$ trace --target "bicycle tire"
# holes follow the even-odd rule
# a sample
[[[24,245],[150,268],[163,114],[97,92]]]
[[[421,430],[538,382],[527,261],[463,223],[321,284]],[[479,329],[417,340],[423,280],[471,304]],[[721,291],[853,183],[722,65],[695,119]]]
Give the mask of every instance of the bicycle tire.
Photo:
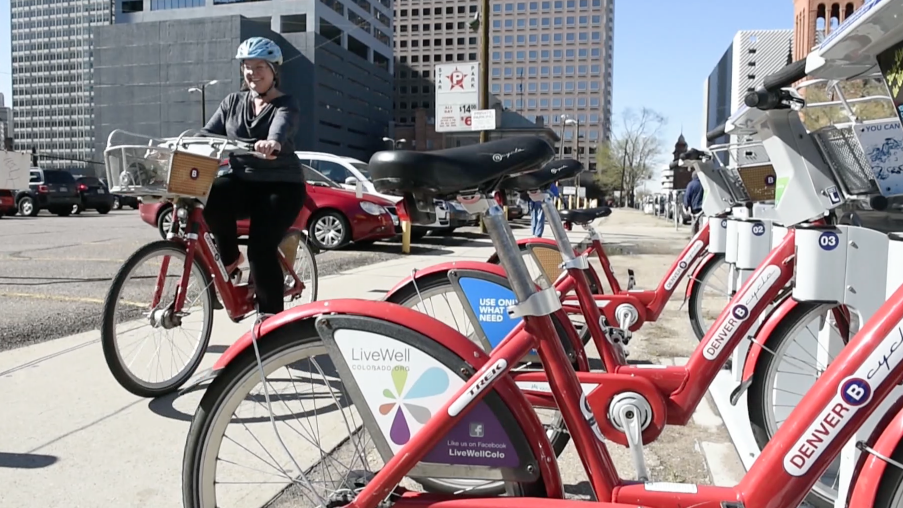
[[[119,295],[131,273],[139,263],[157,251],[181,252],[185,256],[186,250],[185,245],[165,240],[158,240],[142,247],[133,253],[123,264],[115,276],[105,298],[102,314],[101,333],[101,342],[105,360],[113,376],[121,386],[134,395],[147,398],[156,398],[173,392],[190,379],[203,359],[205,354],[198,354],[189,364],[191,368],[186,368],[184,372],[158,388],[152,388],[136,380],[124,365],[116,347],[115,314]],[[212,278],[196,256],[193,261],[192,273],[197,270],[205,284],[209,308],[204,325],[207,332],[198,345],[199,350],[206,351],[212,333],[213,311],[213,304],[216,299]]]
[[[405,302],[418,298],[421,294],[440,287],[447,286],[450,291],[455,291],[446,273],[432,274],[417,281],[416,289],[411,283],[391,295],[386,301],[404,306]],[[570,438],[568,431],[555,431],[549,440],[557,457],[563,452]],[[551,319],[560,338],[566,336],[562,325],[554,314]],[[589,328],[584,326],[582,330],[578,332],[581,341],[585,346],[589,341],[590,337]],[[565,429],[561,412],[556,411],[556,416],[554,422],[555,428]],[[580,370],[574,364],[575,370]],[[564,349],[569,352],[570,347]],[[477,347],[483,347],[479,343]]]
[[[211,383],[206,390],[193,417],[186,441],[182,467],[182,487],[183,507],[188,508],[202,508],[198,494],[203,456],[212,427],[216,424],[220,406],[228,401],[228,397],[236,387],[249,375],[258,375],[258,365],[254,348],[249,347],[237,356]],[[257,341],[262,363],[266,364],[270,359],[293,348],[322,342],[313,325],[313,320],[290,322],[266,335],[266,340]],[[545,497],[545,485],[541,476],[536,482],[512,484],[515,492],[524,497]],[[423,479],[417,479],[418,483]]]
[[[704,284],[703,283],[707,278],[713,272],[724,263],[724,253],[715,254],[708,261],[698,272],[698,279],[692,289],[688,299],[688,313],[691,326],[698,341],[702,340],[708,330],[704,327],[703,318],[696,309],[700,308]]]
[[[597,295],[605,294],[601,284],[601,282],[595,269],[591,266],[584,271],[586,275],[592,294]],[[528,245],[518,245],[522,256],[530,255],[532,260],[532,254],[528,248]],[[487,262],[491,264],[500,265],[500,260],[497,254],[494,252]],[[553,281],[549,281],[550,284],[555,282]]]
[[[747,406],[752,432],[760,451],[764,449],[772,437],[768,429],[766,413],[772,409],[766,406],[766,393],[773,388],[766,386],[769,371],[775,362],[776,356],[769,352],[760,356],[756,364],[751,384],[747,394]],[[813,313],[817,314],[828,309],[831,305],[809,302],[799,302],[781,321],[770,335],[767,345],[770,352],[780,351],[784,342],[796,336],[792,332],[798,325],[806,323]],[[814,489],[807,494],[806,501],[817,508],[834,508],[834,499]]]
[[[903,507],[903,470],[890,464],[885,469],[876,492],[873,508],[899,508]],[[890,458],[898,463],[903,462],[903,440],[897,446]]]
[[[310,286],[306,285],[304,290],[301,295],[302,300],[305,294],[312,294],[312,297],[308,303],[316,301],[318,296],[318,284],[319,276],[317,263],[315,255],[309,244],[309,238],[302,232],[295,230],[286,234],[286,237],[294,233],[300,234],[301,238],[297,247],[304,251],[304,256],[310,260],[312,273]],[[286,305],[286,309],[290,307]],[[291,268],[294,270],[294,266]],[[286,302],[287,304],[292,302]]]

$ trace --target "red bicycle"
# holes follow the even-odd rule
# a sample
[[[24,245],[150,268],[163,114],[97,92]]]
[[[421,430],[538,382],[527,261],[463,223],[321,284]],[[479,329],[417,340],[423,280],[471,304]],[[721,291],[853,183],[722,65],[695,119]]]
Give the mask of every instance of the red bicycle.
[[[485,211],[486,223],[516,296],[510,312],[523,318],[524,333],[513,334],[489,354],[446,325],[422,313],[384,302],[338,299],[298,307],[262,323],[224,353],[220,374],[208,388],[191,425],[183,467],[184,506],[225,506],[230,500],[269,499],[289,482],[294,489],[309,488],[311,504],[373,508],[388,500],[394,506],[497,507],[562,505],[580,501],[566,501],[553,452],[533,407],[543,401],[561,410],[600,506],[653,506],[657,508],[699,506],[791,507],[800,503],[845,443],[903,377],[903,349],[899,348],[903,318],[903,289],[899,289],[824,373],[793,414],[793,422],[782,426],[744,481],[734,488],[624,481],[619,477],[603,441],[627,442],[619,424],[645,443],[659,434],[664,424],[686,422],[733,346],[742,339],[757,314],[791,277],[795,234],[791,231],[743,286],[685,367],[652,369],[624,366],[611,373],[575,372],[549,317],[562,307],[554,289],[540,290],[531,278],[501,209],[486,197],[487,188],[500,177],[525,171],[555,154],[545,140],[510,138],[476,146],[433,152],[378,152],[369,165],[379,190],[403,194],[414,223],[429,220],[415,203],[428,203],[430,195],[466,195],[459,200],[471,211]],[[242,469],[242,484],[216,478],[234,463],[220,455],[250,449],[224,433],[237,418],[243,437],[254,424],[268,434],[246,442],[274,444],[280,452],[269,455],[276,466]],[[890,506],[900,486],[899,472],[861,469],[852,506]],[[546,373],[525,373],[522,378],[548,384],[550,391],[522,392],[514,382],[520,375],[510,371],[534,348]],[[311,446],[312,424],[288,424],[295,405],[304,408],[303,415],[316,416],[318,428],[348,430],[348,439],[334,435]],[[883,424],[878,442],[897,461],[901,433]],[[276,383],[291,375],[312,386],[276,394]],[[270,416],[234,415],[246,399],[255,409],[265,404]],[[278,486],[248,490],[247,481],[258,471]],[[524,499],[494,499],[479,496],[500,493],[496,485],[504,485],[503,493]],[[278,372],[277,378],[262,383],[262,395],[254,392],[262,378]],[[346,466],[346,474],[332,475],[331,464]],[[587,285],[583,272],[577,269],[578,285]],[[867,492],[858,487],[869,483],[880,488]],[[870,456],[865,462],[875,467],[881,460]],[[654,410],[644,415],[636,410],[647,405]],[[276,459],[291,449],[300,455]],[[432,493],[413,492],[420,486]],[[864,496],[874,500],[859,505]]]
[[[110,136],[105,154],[108,179],[120,195],[139,195],[146,199],[162,199],[172,202],[175,215],[182,222],[180,235],[171,229],[166,239],[144,245],[128,258],[114,277],[104,303],[101,327],[101,340],[106,361],[115,379],[128,391],[141,397],[158,397],[175,391],[190,379],[203,359],[211,336],[214,309],[224,309],[230,320],[240,322],[255,313],[255,290],[253,280],[242,283],[239,274],[227,273],[212,235],[203,220],[203,203],[217,175],[228,171],[228,160],[223,160],[224,153],[255,153],[251,142],[212,137],[188,137],[185,132],[174,141],[156,140],[140,145],[113,144],[114,135],[140,136],[115,130]],[[315,301],[317,289],[317,262],[302,231],[290,230],[279,247],[279,258],[284,274],[286,306]],[[150,338],[137,335],[148,326],[154,335]],[[151,353],[151,358],[145,362],[136,360],[141,353]]]

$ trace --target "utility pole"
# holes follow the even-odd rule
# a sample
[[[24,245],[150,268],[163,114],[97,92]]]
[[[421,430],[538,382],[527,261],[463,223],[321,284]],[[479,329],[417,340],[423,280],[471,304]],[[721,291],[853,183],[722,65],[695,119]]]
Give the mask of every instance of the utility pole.
[[[627,145],[626,146],[627,140],[625,142],[624,152],[622,156],[622,172],[620,185],[619,198],[619,206],[624,207],[624,187],[626,171]]]
[[[480,84],[479,109],[484,110],[489,109],[489,51],[490,41],[489,37],[491,2],[488,0],[481,0],[481,15],[482,17],[480,25],[481,30],[480,72]],[[481,129],[480,136],[480,143],[485,143],[488,139],[488,131]]]

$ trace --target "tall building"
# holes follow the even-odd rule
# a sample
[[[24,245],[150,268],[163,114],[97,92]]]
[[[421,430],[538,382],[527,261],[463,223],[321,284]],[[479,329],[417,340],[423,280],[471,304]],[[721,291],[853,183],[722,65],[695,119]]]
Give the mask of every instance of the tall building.
[[[612,109],[611,100],[614,11],[614,0],[565,0],[509,2],[493,0],[490,16],[490,92],[506,109],[517,113],[532,121],[542,116],[548,126],[563,134],[564,153],[574,153],[576,128],[564,128],[563,114],[570,115],[579,121],[581,158],[594,166],[595,146],[610,138]],[[395,5],[395,31],[396,71],[395,120],[400,126],[413,123],[417,109],[425,109],[431,118],[434,114],[434,85],[430,78],[436,63],[479,61],[479,35],[470,25],[479,11],[478,0],[450,1],[396,0]]]
[[[91,72],[92,64],[92,28],[110,24],[113,18],[111,1],[107,0],[11,0],[11,17],[13,108],[16,150],[31,151],[34,147],[41,156],[40,165],[47,167],[83,167],[93,154],[93,124]]]
[[[864,0],[854,0],[839,2],[826,2],[822,0],[794,0],[794,46],[793,61],[799,60],[803,58],[818,44],[858,9],[863,5]]]
[[[116,128],[157,136],[172,136],[200,126],[203,112],[208,118],[226,95],[239,89],[241,78],[234,52],[242,40],[252,36],[265,36],[278,43],[286,56],[279,82],[282,90],[297,97],[302,110],[302,127],[296,136],[297,149],[329,152],[366,160],[384,145],[382,138],[388,135],[391,121],[392,67],[390,0],[318,0],[309,2],[210,0],[115,0],[116,24],[99,30],[95,47],[96,69],[98,152],[104,149],[107,133]],[[188,91],[216,79],[216,83],[205,87],[205,104],[201,105],[201,94]]]
[[[704,83],[703,132],[709,132],[722,124],[743,104],[745,95],[762,84],[764,77],[782,68],[791,61],[792,53],[793,30],[751,30],[737,32],[726,51]],[[761,147],[748,147],[732,151],[733,160],[729,160],[727,152],[717,153],[723,164],[742,162],[767,161],[767,155]],[[702,146],[707,146],[731,142],[731,136],[724,136],[711,142],[707,141],[703,133]]]
[[[13,136],[12,125],[12,109],[6,106],[5,99],[2,93],[0,93],[0,149],[6,150],[12,141]]]

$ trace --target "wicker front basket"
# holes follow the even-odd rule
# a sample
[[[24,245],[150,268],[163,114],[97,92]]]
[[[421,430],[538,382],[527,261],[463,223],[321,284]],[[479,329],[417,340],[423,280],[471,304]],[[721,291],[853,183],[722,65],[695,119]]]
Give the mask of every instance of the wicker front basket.
[[[218,159],[176,150],[172,158],[167,189],[169,193],[186,197],[207,198],[220,167],[220,163]]]
[[[776,175],[773,167],[770,163],[766,165],[749,166],[738,168],[738,172],[743,184],[746,189],[751,201],[757,202],[768,201],[772,201],[775,199],[776,179]]]

